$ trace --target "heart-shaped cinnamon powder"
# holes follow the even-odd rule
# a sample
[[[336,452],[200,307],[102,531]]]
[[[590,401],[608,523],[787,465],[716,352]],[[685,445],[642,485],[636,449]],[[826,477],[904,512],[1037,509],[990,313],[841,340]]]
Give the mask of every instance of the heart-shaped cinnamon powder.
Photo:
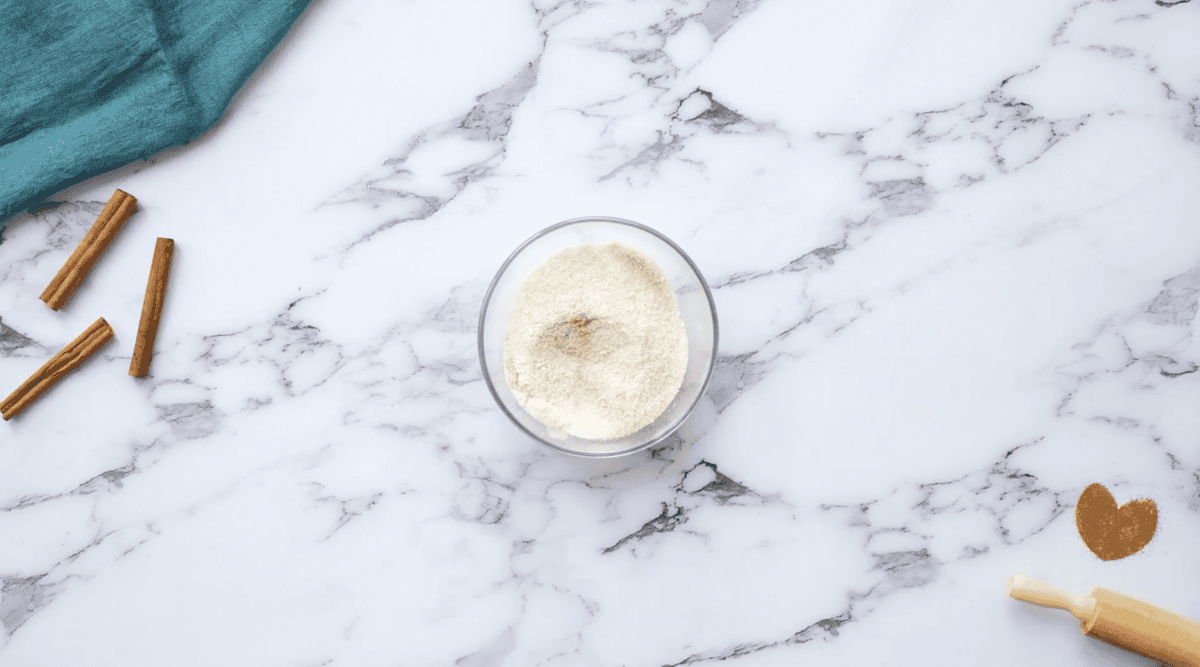
[[[1107,561],[1127,557],[1142,549],[1152,538],[1156,530],[1158,514],[1156,504],[1151,499],[1137,499],[1118,507],[1114,498],[1105,486],[1094,482],[1083,491],[1076,506],[1076,523],[1081,537],[1086,546],[1101,559]]]

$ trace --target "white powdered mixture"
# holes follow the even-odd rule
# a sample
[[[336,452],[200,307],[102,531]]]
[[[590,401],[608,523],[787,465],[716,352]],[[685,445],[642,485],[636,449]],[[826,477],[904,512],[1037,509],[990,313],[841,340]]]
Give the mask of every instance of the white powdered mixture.
[[[688,364],[688,343],[685,325],[676,299],[661,269],[643,254],[618,242],[605,245],[582,245],[557,252],[523,281],[515,298],[506,332],[504,352],[506,380],[521,406],[543,424],[583,439],[604,440],[627,436],[653,422],[666,410],[681,386]]]

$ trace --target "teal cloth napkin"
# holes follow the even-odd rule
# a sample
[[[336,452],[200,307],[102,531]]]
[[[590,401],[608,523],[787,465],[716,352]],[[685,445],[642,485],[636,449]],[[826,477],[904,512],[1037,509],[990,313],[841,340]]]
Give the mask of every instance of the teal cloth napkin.
[[[0,234],[10,216],[42,201],[47,196],[70,185],[196,138],[219,119],[235,93],[290,28],[310,0],[0,0],[0,45],[5,46],[0,62]]]

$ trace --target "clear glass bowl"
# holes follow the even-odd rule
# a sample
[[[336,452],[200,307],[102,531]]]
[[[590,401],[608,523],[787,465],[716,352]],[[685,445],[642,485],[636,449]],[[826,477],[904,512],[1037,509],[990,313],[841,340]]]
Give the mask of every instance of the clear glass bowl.
[[[519,246],[502,265],[485,296],[478,329],[479,358],[487,385],[500,408],[524,432],[551,448],[574,455],[599,458],[620,456],[646,449],[665,439],[685,421],[702,397],[711,377],[715,363],[718,343],[718,322],[712,295],[700,271],[679,246],[653,229],[631,221],[607,217],[584,217],[561,222],[538,233]],[[518,289],[529,274],[553,255],[566,248],[586,244],[604,244],[620,242],[643,253],[660,267],[675,292],[688,335],[689,359],[686,374],[677,394],[666,410],[655,421],[631,435],[612,440],[589,440],[576,437],[544,425],[521,407],[508,385],[504,369],[504,342],[510,309]]]

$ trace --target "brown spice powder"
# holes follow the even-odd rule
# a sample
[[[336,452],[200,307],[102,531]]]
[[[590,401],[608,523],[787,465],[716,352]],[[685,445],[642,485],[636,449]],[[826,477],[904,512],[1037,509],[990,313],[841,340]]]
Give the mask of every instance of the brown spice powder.
[[[1156,530],[1158,513],[1156,504],[1151,499],[1137,499],[1118,507],[1115,500],[1107,488],[1100,484],[1095,483],[1088,486],[1081,495],[1076,507],[1076,524],[1083,542],[1094,554],[1105,561],[1123,558],[1136,553],[1149,543]]]

